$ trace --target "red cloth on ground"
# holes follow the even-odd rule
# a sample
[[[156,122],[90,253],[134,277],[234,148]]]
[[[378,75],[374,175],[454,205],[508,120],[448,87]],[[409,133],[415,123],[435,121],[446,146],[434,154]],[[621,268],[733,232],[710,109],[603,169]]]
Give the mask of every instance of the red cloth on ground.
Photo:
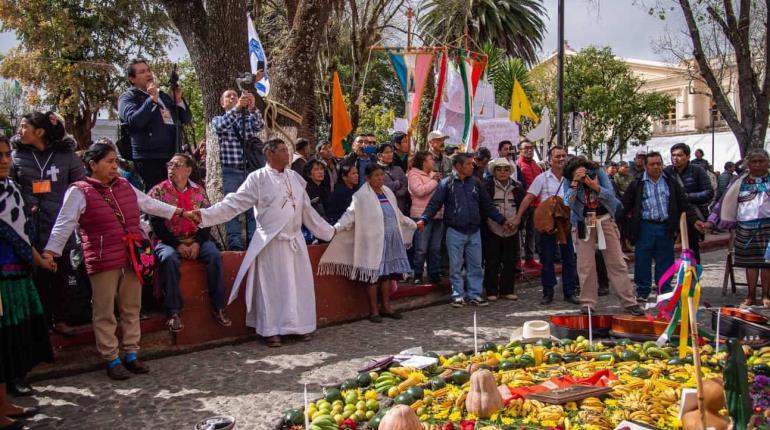
[[[506,405],[512,400],[518,398],[523,398],[528,394],[560,388],[566,388],[575,385],[588,385],[598,387],[604,387],[608,386],[609,381],[617,380],[616,375],[608,369],[604,369],[584,378],[576,378],[571,376],[557,377],[556,376],[541,384],[532,386],[513,388],[506,385],[499,386],[498,390],[502,396],[503,400]]]

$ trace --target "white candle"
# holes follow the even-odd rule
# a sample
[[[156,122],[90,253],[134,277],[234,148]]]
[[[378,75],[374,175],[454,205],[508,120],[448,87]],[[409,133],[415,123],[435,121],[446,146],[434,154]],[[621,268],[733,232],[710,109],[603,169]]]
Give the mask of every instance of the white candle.
[[[477,318],[476,311],[474,311],[473,322],[473,326],[474,346],[474,354],[478,354],[477,330]]]
[[[305,430],[309,430],[310,426],[310,422],[308,414],[309,403],[308,402],[307,383],[305,383],[304,386],[304,408],[305,426]]]
[[[593,348],[592,334],[593,336],[592,323],[592,314],[591,307],[589,306],[587,307],[588,311],[588,320],[589,340],[589,346]]]
[[[720,329],[721,315],[721,308],[720,306],[717,310],[716,334],[715,341],[715,353],[719,352]]]

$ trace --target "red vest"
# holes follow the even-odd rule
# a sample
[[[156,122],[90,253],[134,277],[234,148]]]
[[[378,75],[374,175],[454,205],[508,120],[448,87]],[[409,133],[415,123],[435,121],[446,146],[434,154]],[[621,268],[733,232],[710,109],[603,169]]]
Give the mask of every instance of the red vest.
[[[139,223],[140,212],[136,195],[131,185],[126,179],[119,177],[108,186],[104,185],[88,176],[85,180],[76,182],[72,185],[77,187],[85,194],[86,208],[79,220],[80,232],[86,269],[89,275],[130,266],[127,244],[122,240],[126,231],[113,210],[105,200],[105,196],[113,200],[125,219],[126,228],[129,232],[141,234]]]

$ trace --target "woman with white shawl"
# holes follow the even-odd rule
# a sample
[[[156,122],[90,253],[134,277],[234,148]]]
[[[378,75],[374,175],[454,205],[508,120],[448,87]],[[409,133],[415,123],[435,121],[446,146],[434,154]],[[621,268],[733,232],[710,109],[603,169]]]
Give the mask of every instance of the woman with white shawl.
[[[334,227],[337,233],[320,260],[319,275],[337,275],[366,283],[370,310],[370,322],[381,323],[383,317],[402,319],[400,314],[392,310],[389,300],[391,280],[400,280],[403,274],[411,271],[405,248],[410,245],[417,225],[400,211],[394,193],[384,185],[385,173],[381,165],[371,164],[365,168],[366,182],[353,196],[352,203]],[[378,294],[381,301],[382,312],[378,304]]]

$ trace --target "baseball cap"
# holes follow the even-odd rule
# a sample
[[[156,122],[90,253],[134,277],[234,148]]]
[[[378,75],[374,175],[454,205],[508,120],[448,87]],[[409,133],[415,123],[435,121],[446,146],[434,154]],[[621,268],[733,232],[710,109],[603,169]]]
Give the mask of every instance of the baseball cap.
[[[647,154],[646,150],[641,149],[643,150],[638,150],[635,155],[636,157],[641,156],[646,156]]]

